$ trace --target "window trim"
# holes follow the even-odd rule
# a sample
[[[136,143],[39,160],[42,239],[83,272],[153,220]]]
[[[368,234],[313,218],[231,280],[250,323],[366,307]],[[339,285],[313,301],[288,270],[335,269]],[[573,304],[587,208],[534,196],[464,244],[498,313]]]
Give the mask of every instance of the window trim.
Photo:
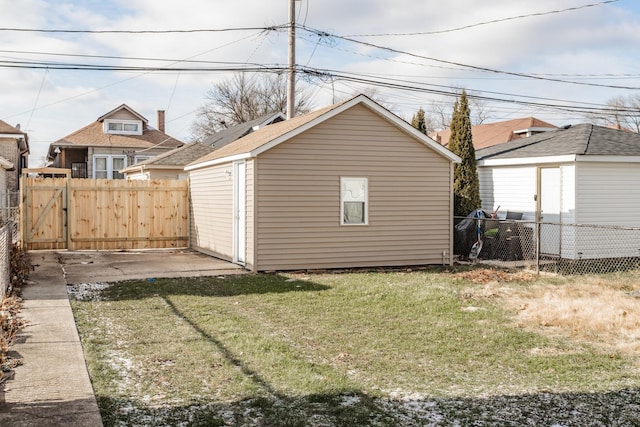
[[[145,155],[139,156],[141,155],[136,155],[134,159],[134,165],[150,159],[154,156],[152,156]]]
[[[114,171],[117,172],[119,171],[113,169],[113,159],[124,159],[124,164],[123,168],[127,168],[127,156],[125,155],[96,154],[94,154],[93,158],[92,178],[97,179],[122,179],[125,177],[119,178],[114,178]],[[107,178],[96,178],[96,160],[100,158],[106,158]]]
[[[345,177],[340,177],[340,226],[364,226],[369,225],[368,216],[369,218],[369,196],[368,192],[369,188],[368,182],[368,178],[364,177],[354,177],[349,176]],[[364,182],[364,200],[361,202],[364,202],[364,218],[362,223],[349,223],[345,222],[344,213],[344,209],[345,203],[349,200],[345,200],[344,183],[349,180],[360,180]]]
[[[103,129],[104,133],[110,134],[129,135],[142,135],[142,121],[138,120],[111,119],[105,119],[103,122]],[[124,126],[128,124],[135,124],[138,129],[134,131],[130,131],[124,130]],[[109,127],[110,124],[122,124],[123,130],[110,130]]]

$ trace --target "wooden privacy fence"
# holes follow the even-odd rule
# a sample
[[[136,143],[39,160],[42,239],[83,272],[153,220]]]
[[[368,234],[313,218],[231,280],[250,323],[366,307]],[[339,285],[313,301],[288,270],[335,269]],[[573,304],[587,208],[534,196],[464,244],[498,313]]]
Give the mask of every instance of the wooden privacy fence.
[[[29,250],[45,249],[104,250],[188,247],[189,241],[188,180],[162,180],[134,181],[99,179],[48,178],[26,176],[22,178],[21,211],[22,246]]]

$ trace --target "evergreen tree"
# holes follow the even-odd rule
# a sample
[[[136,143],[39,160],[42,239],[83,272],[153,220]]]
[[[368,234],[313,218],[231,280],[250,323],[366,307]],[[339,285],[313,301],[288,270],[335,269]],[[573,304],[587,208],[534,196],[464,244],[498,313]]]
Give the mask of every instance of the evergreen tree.
[[[411,122],[412,126],[418,130],[422,133],[426,135],[427,131],[425,119],[425,112],[424,110],[421,106],[417,113],[414,114]]]
[[[459,216],[466,216],[472,211],[481,207],[481,202],[479,194],[479,181],[476,166],[475,152],[472,141],[470,111],[466,91],[463,90],[460,98],[455,100],[450,128],[451,132],[449,142],[449,149],[456,154],[462,159],[461,164],[454,164],[454,215]]]

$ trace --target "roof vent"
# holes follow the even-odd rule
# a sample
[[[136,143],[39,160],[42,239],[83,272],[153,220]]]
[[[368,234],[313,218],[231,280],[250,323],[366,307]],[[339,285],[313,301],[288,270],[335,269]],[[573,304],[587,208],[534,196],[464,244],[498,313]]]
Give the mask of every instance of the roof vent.
[[[568,125],[566,125],[561,128],[561,129],[566,130],[572,127],[572,125],[570,124]]]

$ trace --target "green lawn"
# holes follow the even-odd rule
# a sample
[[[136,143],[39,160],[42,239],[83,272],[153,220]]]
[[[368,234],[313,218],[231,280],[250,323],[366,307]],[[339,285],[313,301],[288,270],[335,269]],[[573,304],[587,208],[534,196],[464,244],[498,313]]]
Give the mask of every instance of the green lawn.
[[[517,312],[508,299],[536,288],[547,290],[575,285],[575,279],[550,279],[513,275],[499,276],[490,283],[475,283],[470,277],[439,270],[405,272],[360,272],[337,274],[240,275],[224,277],[125,282],[77,294],[72,304],[105,425],[232,425],[236,426],[467,425],[640,425],[638,353],[618,351],[601,342],[589,342],[555,330],[553,334],[516,320]]]

